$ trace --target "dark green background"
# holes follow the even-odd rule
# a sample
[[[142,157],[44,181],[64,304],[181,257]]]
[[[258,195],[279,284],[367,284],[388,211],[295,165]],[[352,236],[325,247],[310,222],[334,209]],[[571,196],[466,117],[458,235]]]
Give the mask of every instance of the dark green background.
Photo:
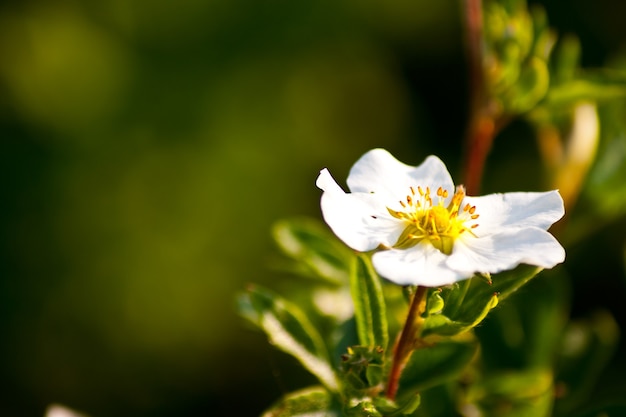
[[[459,178],[467,96],[459,1],[182,0],[30,1],[0,4],[0,246],[0,416],[41,416],[48,403],[59,402],[96,416],[255,415],[280,395],[312,381],[293,361],[274,350],[235,314],[233,297],[249,280],[279,287],[292,279],[271,269],[276,255],[269,233],[272,222],[285,216],[308,215],[319,218],[319,192],[313,184],[320,168],[328,167],[341,182],[353,162],[368,149],[384,146],[404,162],[416,164],[431,152],[440,155]],[[567,249],[574,282],[574,315],[605,305],[620,319],[624,314],[624,219],[592,235],[595,241]],[[561,32],[575,31],[581,36],[584,66],[602,66],[625,46],[623,26],[624,6],[621,2],[545,1],[550,21]],[[541,189],[533,132],[522,122],[511,125],[497,141],[488,163],[484,190]]]

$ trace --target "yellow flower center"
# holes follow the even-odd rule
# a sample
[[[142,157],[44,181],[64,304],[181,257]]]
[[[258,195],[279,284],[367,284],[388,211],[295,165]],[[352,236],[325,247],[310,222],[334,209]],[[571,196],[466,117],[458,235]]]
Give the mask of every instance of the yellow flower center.
[[[410,187],[411,194],[406,196],[406,201],[399,201],[404,210],[398,211],[387,208],[392,216],[405,222],[406,226],[393,248],[405,249],[410,248],[421,242],[428,242],[444,254],[448,255],[452,253],[454,242],[462,233],[467,232],[475,236],[471,230],[479,225],[477,224],[466,225],[466,221],[478,219],[479,215],[475,213],[477,207],[466,204],[461,210],[461,204],[465,196],[465,191],[463,187],[459,186],[447,207],[444,205],[449,192],[440,186],[435,194],[438,201],[434,204],[429,187],[424,190],[417,186],[417,194],[414,187]]]

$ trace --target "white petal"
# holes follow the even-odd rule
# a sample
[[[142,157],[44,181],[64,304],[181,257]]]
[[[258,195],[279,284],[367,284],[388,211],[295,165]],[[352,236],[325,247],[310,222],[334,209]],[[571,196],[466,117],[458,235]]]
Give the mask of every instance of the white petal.
[[[390,246],[395,242],[402,231],[403,224],[395,219],[391,218],[386,209],[374,194],[357,193],[347,194],[339,187],[326,168],[319,173],[316,185],[324,191],[321,198],[321,208],[324,219],[336,235],[346,244],[357,251],[368,251],[376,248],[381,244]]]
[[[546,192],[517,192],[501,194],[492,194],[480,197],[466,197],[463,202],[464,206],[467,203],[476,207],[476,213],[480,216],[476,221],[479,225],[474,231],[475,235],[482,236],[499,232],[504,228],[513,227],[537,227],[546,230],[564,215],[564,208],[563,201],[557,190]]]
[[[399,285],[417,285],[431,287],[447,285],[469,277],[474,274],[453,270],[446,265],[446,256],[431,245],[425,243],[406,250],[398,250],[394,249],[375,253],[372,259],[374,267],[381,276]]]
[[[447,260],[447,266],[464,273],[475,272],[484,272],[495,273],[513,268],[522,263],[538,266],[545,268],[551,268],[565,260],[565,251],[556,239],[549,233],[539,228],[531,227],[522,229],[508,229],[500,233],[480,238],[465,238],[456,242],[453,252]]]
[[[409,187],[429,187],[435,191],[441,186],[452,193],[454,189],[451,177],[442,161],[435,156],[430,156],[420,165],[416,167],[407,165],[399,161],[384,149],[373,149],[362,156],[351,168],[347,181],[348,186],[352,192],[374,193],[378,194],[390,205],[395,203],[399,200],[403,200],[409,191]]]

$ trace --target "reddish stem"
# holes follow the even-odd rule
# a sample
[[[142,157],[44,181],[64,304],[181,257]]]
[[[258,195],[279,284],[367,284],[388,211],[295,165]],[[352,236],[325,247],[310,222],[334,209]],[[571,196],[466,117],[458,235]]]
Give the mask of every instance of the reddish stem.
[[[387,398],[393,400],[398,390],[400,377],[403,369],[407,361],[415,347],[415,343],[419,329],[419,318],[425,307],[425,296],[427,289],[426,287],[417,287],[412,299],[404,326],[394,349],[391,372],[390,371],[386,393]]]

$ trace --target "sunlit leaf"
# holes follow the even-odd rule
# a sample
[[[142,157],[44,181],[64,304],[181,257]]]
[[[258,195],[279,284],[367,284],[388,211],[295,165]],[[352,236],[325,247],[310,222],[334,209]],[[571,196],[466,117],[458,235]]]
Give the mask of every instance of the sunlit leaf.
[[[367,346],[374,347],[378,346],[383,349],[387,349],[388,341],[388,329],[385,302],[379,277],[374,271],[368,259],[364,256],[357,256],[354,261],[351,276],[351,288],[355,311],[355,316],[360,344]]]
[[[315,386],[287,394],[262,414],[262,417],[342,417],[341,408],[334,402],[331,394],[322,387]]]
[[[280,248],[286,255],[299,262],[293,268],[305,275],[320,277],[336,284],[348,283],[349,278],[350,262],[354,254],[341,243],[337,239],[322,223],[312,219],[304,218],[282,220],[276,223],[272,229],[273,237]]]
[[[338,387],[337,378],[331,366],[324,343],[320,335],[307,318],[297,306],[279,297],[268,290],[251,285],[246,292],[239,297],[239,310],[243,317],[260,327],[267,335],[273,345],[298,359],[302,365],[318,378],[329,390],[336,391]]]

